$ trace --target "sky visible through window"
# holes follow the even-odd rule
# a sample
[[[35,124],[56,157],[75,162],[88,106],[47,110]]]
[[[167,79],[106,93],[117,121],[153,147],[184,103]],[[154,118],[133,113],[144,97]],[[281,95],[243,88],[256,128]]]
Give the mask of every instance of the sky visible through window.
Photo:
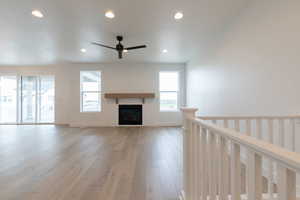
[[[177,111],[178,109],[178,102],[179,82],[179,73],[177,72],[160,72],[159,76],[160,88],[160,110],[163,111]]]
[[[82,71],[80,72],[81,80],[81,112],[100,112],[101,110],[101,72],[99,71]]]

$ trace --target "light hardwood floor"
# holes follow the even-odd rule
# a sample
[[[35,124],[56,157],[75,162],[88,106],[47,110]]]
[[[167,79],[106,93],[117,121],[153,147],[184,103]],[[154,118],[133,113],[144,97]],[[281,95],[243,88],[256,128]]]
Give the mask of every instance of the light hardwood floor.
[[[91,128],[83,129],[58,126],[0,126],[0,200],[128,200],[174,200],[178,198],[181,187],[181,173],[182,169],[181,160],[181,128]]]

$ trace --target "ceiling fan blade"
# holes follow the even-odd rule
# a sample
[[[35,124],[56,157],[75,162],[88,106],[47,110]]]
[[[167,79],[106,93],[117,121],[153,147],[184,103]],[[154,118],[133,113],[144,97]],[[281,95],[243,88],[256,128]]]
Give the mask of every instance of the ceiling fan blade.
[[[141,46],[137,46],[125,48],[127,50],[132,50],[136,49],[145,48],[148,46],[144,45],[139,45]]]
[[[96,45],[107,48],[116,50],[116,48],[105,45],[99,43],[93,42],[92,43],[92,44]]]

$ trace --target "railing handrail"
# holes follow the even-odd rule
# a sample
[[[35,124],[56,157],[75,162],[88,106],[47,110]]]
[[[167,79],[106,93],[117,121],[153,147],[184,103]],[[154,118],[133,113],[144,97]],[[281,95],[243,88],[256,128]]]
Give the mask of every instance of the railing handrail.
[[[200,119],[196,118],[190,118],[191,121],[198,124],[202,127],[207,129],[213,132],[239,144],[240,145],[248,148],[255,152],[272,159],[273,160],[290,169],[295,171],[300,172],[300,154],[293,152],[291,152],[285,149],[280,147],[273,144],[268,143],[262,140],[259,140],[253,137],[242,134],[232,129],[224,128],[211,124],[207,123]]]
[[[204,120],[223,120],[225,119],[230,120],[234,120],[239,119],[239,120],[256,119],[296,119],[300,118],[300,115],[260,115],[254,116],[256,115],[250,116],[236,116],[232,115],[234,116],[198,116],[197,118]]]

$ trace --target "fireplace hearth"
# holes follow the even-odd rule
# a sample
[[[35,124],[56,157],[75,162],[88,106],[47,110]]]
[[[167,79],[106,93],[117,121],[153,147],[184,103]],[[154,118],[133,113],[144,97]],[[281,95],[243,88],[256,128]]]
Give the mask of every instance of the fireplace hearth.
[[[141,105],[119,105],[119,125],[143,125],[143,121],[142,117],[143,113],[143,106]]]

